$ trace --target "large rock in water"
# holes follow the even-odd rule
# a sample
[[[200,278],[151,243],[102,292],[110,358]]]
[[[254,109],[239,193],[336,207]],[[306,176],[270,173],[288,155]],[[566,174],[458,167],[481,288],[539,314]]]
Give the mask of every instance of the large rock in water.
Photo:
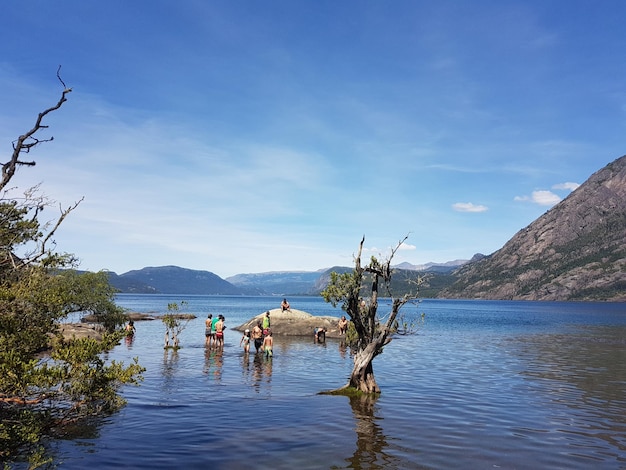
[[[295,309],[288,310],[283,312],[280,308],[270,310],[270,327],[274,336],[313,336],[315,328],[325,327],[327,330],[326,337],[339,337],[338,326],[338,318],[329,316],[315,316],[309,313]],[[234,328],[235,330],[243,332],[246,329],[251,329],[266,315],[265,311],[246,322]]]
[[[60,330],[64,338],[68,340],[71,339],[75,339],[90,338],[101,342],[102,338],[103,328],[99,325],[82,323],[69,323],[60,325]]]

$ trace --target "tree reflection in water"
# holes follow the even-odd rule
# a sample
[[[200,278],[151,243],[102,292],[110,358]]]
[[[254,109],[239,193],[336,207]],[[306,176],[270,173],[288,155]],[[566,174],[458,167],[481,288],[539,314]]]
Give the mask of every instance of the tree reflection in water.
[[[380,470],[389,468],[400,469],[409,468],[417,470],[430,468],[421,465],[415,461],[420,450],[404,448],[401,444],[402,438],[386,436],[382,427],[379,423],[383,423],[383,416],[377,416],[376,402],[380,396],[377,395],[350,396],[350,403],[356,422],[357,439],[355,452],[352,457],[344,459],[348,464],[345,468],[356,469]]]
[[[175,373],[176,368],[179,358],[178,354],[178,350],[171,348],[164,348],[163,367],[162,374],[164,378],[168,379],[172,379]]]
[[[377,422],[383,418],[378,418],[375,414],[376,409],[375,404],[378,399],[377,395],[350,396],[350,403],[356,422],[357,443],[354,455],[346,460],[349,464],[348,468],[360,469],[365,468],[370,469],[397,468],[401,461],[387,453],[388,445],[387,440],[382,428]]]
[[[163,392],[165,396],[174,395],[177,393],[178,388],[175,377],[179,359],[178,350],[171,348],[164,348],[164,353],[162,367],[162,378],[163,376],[162,386]]]

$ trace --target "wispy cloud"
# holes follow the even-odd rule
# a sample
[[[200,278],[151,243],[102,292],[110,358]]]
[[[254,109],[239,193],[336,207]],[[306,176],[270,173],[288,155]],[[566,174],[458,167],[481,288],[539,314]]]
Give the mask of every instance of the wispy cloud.
[[[483,205],[478,205],[470,202],[464,203],[460,202],[452,205],[453,209],[458,212],[464,212],[477,213],[486,212],[489,208]]]

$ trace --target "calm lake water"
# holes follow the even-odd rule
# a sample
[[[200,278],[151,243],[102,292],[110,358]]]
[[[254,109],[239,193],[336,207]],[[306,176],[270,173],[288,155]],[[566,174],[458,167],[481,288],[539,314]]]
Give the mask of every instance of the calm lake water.
[[[137,333],[132,343],[122,343],[108,357],[128,363],[135,356],[146,369],[143,385],[121,390],[129,404],[120,412],[54,445],[61,469],[147,468],[266,469],[457,469],[626,469],[626,303],[561,303],[427,300],[404,308],[406,315],[424,315],[426,320],[417,335],[397,337],[374,362],[375,375],[383,394],[377,399],[364,401],[316,394],[346,384],[353,360],[341,342],[330,339],[323,345],[313,343],[312,337],[299,339],[276,337],[273,359],[244,354],[239,345],[241,333],[227,328],[223,353],[204,348],[204,319],[208,312],[224,314],[231,329],[265,310],[277,307],[281,299],[262,297],[119,295],[118,304],[133,311],[163,314],[170,302],[188,301],[183,311],[198,314],[182,334],[180,351],[163,351],[164,327],[160,321],[136,322]],[[291,297],[291,307],[319,315],[342,315],[320,298]]]

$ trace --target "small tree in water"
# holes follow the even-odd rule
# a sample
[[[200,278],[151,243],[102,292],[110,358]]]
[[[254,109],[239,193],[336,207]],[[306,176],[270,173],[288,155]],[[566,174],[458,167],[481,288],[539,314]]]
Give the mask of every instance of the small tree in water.
[[[165,349],[171,348],[175,349],[179,349],[179,336],[186,327],[192,317],[178,313],[180,308],[187,305],[187,301],[181,301],[180,306],[176,303],[168,303],[168,314],[166,314],[161,318],[166,328],[165,339]],[[172,343],[170,346],[170,338]]]
[[[391,336],[398,327],[397,319],[402,306],[415,299],[417,294],[407,294],[400,298],[395,298],[389,290],[392,276],[391,262],[396,252],[409,236],[407,236],[398,243],[387,260],[381,263],[373,256],[368,264],[362,267],[361,256],[365,237],[360,241],[358,253],[355,257],[355,269],[350,273],[339,274],[332,272],[329,286],[321,293],[326,301],[336,305],[342,302],[342,308],[350,318],[356,334],[352,345],[354,350],[354,366],[348,383],[332,393],[350,393],[354,391],[371,394],[380,394],[380,389],[375,379],[372,364],[374,358],[383,352],[383,347],[391,341]],[[391,311],[384,323],[379,322],[377,317],[379,293],[382,293],[392,299]],[[365,288],[364,283],[371,282],[369,289]],[[406,329],[411,330],[410,325],[405,325]]]

